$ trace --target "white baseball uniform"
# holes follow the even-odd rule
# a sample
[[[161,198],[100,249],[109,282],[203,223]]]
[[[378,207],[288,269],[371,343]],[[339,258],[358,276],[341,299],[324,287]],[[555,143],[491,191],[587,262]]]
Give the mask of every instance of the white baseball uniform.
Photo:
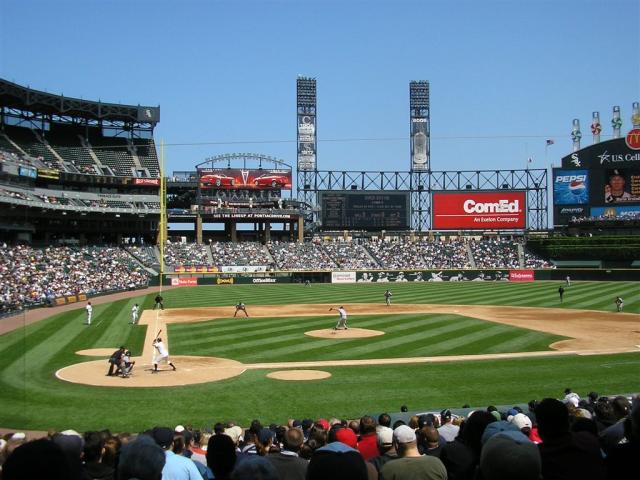
[[[87,325],[91,325],[92,316],[93,308],[91,304],[87,304],[85,308],[86,309],[87,321],[86,320]]]
[[[342,307],[341,307],[337,309],[337,310],[340,316],[340,317],[334,329],[347,329],[347,314],[346,310]]]

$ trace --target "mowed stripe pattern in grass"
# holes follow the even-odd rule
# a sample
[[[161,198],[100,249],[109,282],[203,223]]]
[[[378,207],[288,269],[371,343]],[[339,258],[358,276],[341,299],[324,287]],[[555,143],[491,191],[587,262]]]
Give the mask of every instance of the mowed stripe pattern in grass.
[[[188,423],[211,427],[213,420],[246,422],[253,418],[280,422],[289,417],[358,416],[364,413],[397,409],[403,402],[414,408],[449,407],[466,403],[475,405],[504,404],[557,395],[568,385],[580,392],[631,392],[640,390],[637,372],[640,354],[469,362],[452,362],[436,366],[420,365],[337,367],[326,369],[333,375],[329,380],[285,384],[264,378],[267,371],[252,370],[232,379],[214,383],[162,389],[101,388],[65,383],[54,378],[55,371],[65,365],[95,359],[74,354],[81,349],[127,346],[138,356],[142,350],[146,327],[129,325],[131,304],[138,302],[145,309],[152,308],[155,290],[141,297],[94,306],[94,325],[85,327],[83,306],[0,337],[0,405],[0,426],[30,429],[73,428],[79,430],[111,428],[117,431],[138,431],[160,424]],[[359,326],[386,331],[386,335],[365,341],[357,340],[340,341],[304,338],[300,333],[315,328],[327,328],[333,324],[335,317],[270,318],[258,320],[240,318],[169,327],[171,353],[187,354],[199,352],[248,362],[295,361],[304,359],[381,358],[388,356],[418,356],[451,353],[538,350],[548,346],[549,337],[535,332],[501,327],[461,316],[428,315],[389,315],[359,316],[350,319]],[[172,289],[163,292],[167,308],[197,306],[230,306],[240,299],[250,306],[262,304],[345,303],[383,303],[385,288],[392,289],[394,303],[479,304],[559,307],[556,281],[527,284],[485,282],[435,283],[415,284],[298,285],[225,286]],[[638,312],[639,294],[635,282],[579,282],[566,290],[564,308],[613,310],[613,298],[620,294],[626,301],[625,311]],[[279,393],[283,384],[287,390],[286,399]]]
[[[564,338],[451,314],[414,314],[410,315],[396,315],[350,316],[349,325],[361,328],[385,331],[385,336],[355,339],[339,339],[339,332],[335,338],[322,339],[305,336],[306,331],[332,327],[336,323],[331,317],[227,318],[193,324],[178,324],[169,326],[172,353],[184,355],[200,355],[229,358],[245,363],[267,362],[310,361],[385,358],[398,358],[439,355],[455,355],[522,351],[547,350],[549,344]]]
[[[296,284],[212,286],[172,289],[163,293],[166,308],[187,307],[218,306],[228,305],[233,313],[233,305],[240,300],[246,303],[250,314],[252,305],[263,305],[322,303],[346,304],[353,303],[384,303],[384,291],[389,288],[393,294],[392,303],[403,304],[435,304],[500,305],[534,307],[554,307],[614,311],[614,298],[619,295],[625,300],[625,311],[639,313],[640,291],[633,282],[576,282],[570,287],[565,287],[564,303],[559,302],[558,288],[562,282],[424,282],[420,283],[343,284],[313,284],[309,287]]]

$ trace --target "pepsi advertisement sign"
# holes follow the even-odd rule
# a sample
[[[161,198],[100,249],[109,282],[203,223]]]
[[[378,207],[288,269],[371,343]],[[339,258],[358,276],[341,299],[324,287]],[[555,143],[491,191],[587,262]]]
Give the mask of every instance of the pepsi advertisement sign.
[[[580,205],[589,203],[589,179],[587,170],[572,170],[554,169],[554,181],[553,186],[555,205]]]

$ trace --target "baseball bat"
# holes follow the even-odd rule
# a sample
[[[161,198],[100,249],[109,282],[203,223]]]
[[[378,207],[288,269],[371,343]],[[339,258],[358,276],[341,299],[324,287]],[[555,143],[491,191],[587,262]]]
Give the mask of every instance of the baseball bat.
[[[162,331],[162,329],[160,329],[156,335],[155,338],[156,340]]]

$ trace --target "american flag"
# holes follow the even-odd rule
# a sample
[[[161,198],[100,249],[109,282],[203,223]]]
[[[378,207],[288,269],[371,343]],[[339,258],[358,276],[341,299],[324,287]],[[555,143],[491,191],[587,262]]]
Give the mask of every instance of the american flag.
[[[554,140],[550,139],[547,139],[546,141],[546,145],[549,146],[554,144],[555,143]]]

